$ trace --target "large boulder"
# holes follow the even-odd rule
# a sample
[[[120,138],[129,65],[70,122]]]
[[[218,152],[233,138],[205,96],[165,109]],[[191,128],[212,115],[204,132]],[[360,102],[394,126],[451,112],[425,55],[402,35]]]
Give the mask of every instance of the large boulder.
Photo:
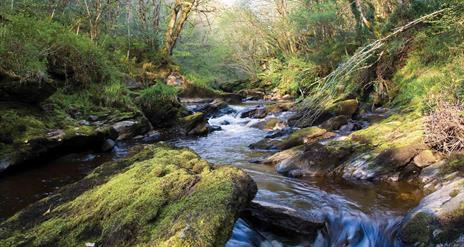
[[[406,244],[410,246],[463,246],[464,226],[464,178],[456,178],[446,183],[438,190],[425,197],[418,206],[409,213],[403,220],[399,235],[401,240]]]
[[[343,145],[345,142],[340,142],[336,144],[328,145],[323,145],[317,142],[306,145],[305,146],[303,151],[295,150],[294,155],[283,160],[276,165],[276,171],[285,175],[294,176],[298,176],[309,175],[313,176],[326,175],[332,171],[351,155],[353,151],[351,145]]]
[[[257,188],[250,176],[240,169],[227,166],[214,168],[189,149],[174,149],[164,146],[146,146],[134,157],[102,165],[84,179],[61,189],[55,194],[32,205],[0,224],[0,246],[149,246],[225,246],[240,211],[246,207],[256,193]]]
[[[320,125],[320,127],[329,131],[339,130],[342,126],[347,124],[349,119],[348,118],[347,116],[341,115],[329,119],[324,122]]]
[[[330,110],[335,116],[342,115],[347,117],[350,118],[358,111],[359,104],[357,100],[355,99],[349,99],[347,100],[341,101],[334,104],[334,105]]]
[[[147,101],[143,101],[139,99],[138,101],[140,108],[145,116],[155,128],[164,128],[171,127],[178,119],[180,115],[184,114],[186,110],[183,107],[177,100],[173,99],[163,98],[158,96],[160,99],[154,98]]]
[[[312,125],[319,125],[330,119],[341,115],[349,118],[353,117],[354,114],[358,112],[359,108],[359,104],[357,100],[353,99],[341,101],[335,103],[330,107],[323,109],[319,109],[320,113],[313,119],[308,118],[302,111],[298,112],[291,117],[288,122],[290,126],[295,127],[303,128],[308,127]]]

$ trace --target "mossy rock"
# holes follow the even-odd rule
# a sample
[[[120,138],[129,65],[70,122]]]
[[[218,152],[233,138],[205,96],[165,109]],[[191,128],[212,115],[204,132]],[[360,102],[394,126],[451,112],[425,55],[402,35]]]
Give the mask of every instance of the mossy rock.
[[[413,145],[424,145],[424,139],[423,118],[419,115],[413,112],[414,113],[396,113],[380,122],[372,124],[368,128],[354,132],[350,135],[350,139],[359,143],[366,144],[372,148],[375,152],[380,153],[388,149],[405,147]]]
[[[461,246],[451,244],[464,234],[464,178],[457,178],[445,184],[439,189],[423,198],[420,204],[407,215],[403,221],[399,236],[402,241],[407,244],[417,246],[435,246],[441,244],[449,244],[449,246]]]
[[[195,128],[197,125],[206,121],[204,114],[201,112],[196,112],[181,119],[181,125],[188,131],[189,131]]]
[[[316,127],[308,127],[310,128],[306,128],[300,129],[294,132],[288,137],[282,140],[277,146],[278,149],[282,150],[289,149],[289,148],[301,145],[307,142],[311,142],[316,140],[328,132],[326,130]]]
[[[105,164],[81,181],[61,189],[53,196],[43,199],[0,224],[0,246],[83,246],[87,243],[93,243],[97,246],[223,246],[229,238],[234,224],[240,210],[244,209],[255,195],[257,188],[252,179],[243,171],[237,168],[225,166],[214,168],[189,149],[175,149],[161,145],[144,147],[136,157],[112,163]]]
[[[347,117],[350,118],[358,111],[359,104],[357,100],[355,99],[349,99],[347,100],[341,101],[334,104],[328,111],[332,113],[335,116],[342,115]]]

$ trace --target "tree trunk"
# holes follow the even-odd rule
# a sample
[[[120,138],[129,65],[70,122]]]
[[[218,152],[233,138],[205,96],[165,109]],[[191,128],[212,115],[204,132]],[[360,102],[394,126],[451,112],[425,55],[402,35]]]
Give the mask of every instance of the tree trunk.
[[[179,37],[194,5],[195,5],[196,0],[192,0],[189,2],[182,2],[181,0],[177,0],[171,11],[169,19],[165,36],[165,41],[164,45],[163,52],[166,56],[171,56],[174,48]]]

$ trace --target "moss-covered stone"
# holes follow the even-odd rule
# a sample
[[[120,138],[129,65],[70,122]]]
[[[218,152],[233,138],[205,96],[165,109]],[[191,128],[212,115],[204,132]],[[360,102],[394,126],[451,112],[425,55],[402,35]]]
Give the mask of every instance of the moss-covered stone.
[[[303,144],[307,142],[311,142],[322,136],[327,133],[327,131],[323,129],[316,127],[308,127],[310,128],[306,128],[300,129],[294,132],[288,137],[282,140],[277,146],[280,150],[283,150]]]
[[[42,200],[0,224],[0,246],[83,246],[87,243],[94,243],[98,246],[223,246],[228,239],[239,211],[245,207],[256,193],[256,185],[246,173],[236,168],[226,166],[217,168],[212,167],[189,149],[174,149],[164,146],[148,146],[136,157],[122,161],[105,164],[83,180],[60,190],[57,195]]]
[[[37,159],[46,158],[49,156],[57,157],[56,156],[67,152],[78,151],[85,149],[98,149],[100,144],[107,137],[116,138],[117,134],[111,128],[112,124],[118,121],[129,119],[138,119],[144,127],[138,129],[146,131],[149,124],[139,112],[122,112],[114,108],[98,106],[72,110],[71,104],[65,110],[56,101],[59,99],[50,99],[44,102],[42,106],[37,106],[15,102],[0,102],[0,164],[0,171],[21,164]],[[64,104],[64,98],[59,101]],[[93,115],[94,121],[89,117]]]
[[[373,148],[374,151],[379,153],[388,149],[397,148],[420,144],[424,144],[424,139],[423,120],[421,116],[416,113],[397,113],[380,122],[373,124],[367,128],[359,131],[353,132],[350,137],[354,141],[364,144],[366,144]]]

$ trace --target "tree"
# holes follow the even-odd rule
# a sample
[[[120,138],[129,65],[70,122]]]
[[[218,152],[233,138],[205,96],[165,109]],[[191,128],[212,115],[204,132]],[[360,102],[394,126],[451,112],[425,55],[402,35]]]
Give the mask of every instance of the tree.
[[[171,12],[168,19],[167,29],[165,35],[163,54],[168,55],[166,56],[171,56],[174,48],[182,30],[190,14],[194,7],[198,4],[199,0],[176,0],[171,8]]]

